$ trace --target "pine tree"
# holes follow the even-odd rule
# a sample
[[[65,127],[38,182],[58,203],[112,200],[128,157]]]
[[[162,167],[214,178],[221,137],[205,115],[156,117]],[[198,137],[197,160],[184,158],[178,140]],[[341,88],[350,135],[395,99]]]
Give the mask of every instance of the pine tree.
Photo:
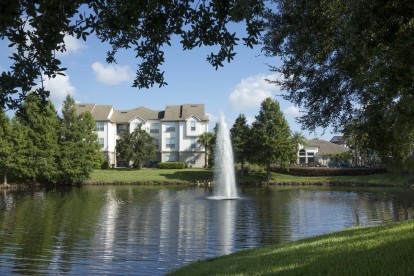
[[[58,173],[57,168],[57,159],[59,147],[58,146],[57,131],[59,123],[55,109],[52,103],[49,101],[45,104],[40,101],[33,93],[27,96],[21,110],[16,113],[16,117],[19,123],[26,128],[29,147],[25,154],[27,165],[24,176],[33,181],[33,183],[38,181],[43,182],[56,182]]]
[[[11,130],[11,126],[10,121],[5,112],[1,109],[0,110],[0,168],[3,172],[3,186],[7,186],[8,185],[7,180],[7,174],[9,169],[10,163],[10,156],[12,152]]]
[[[262,103],[259,115],[256,116],[256,119],[252,126],[252,139],[253,143],[251,143],[252,151],[257,162],[266,164],[267,178],[268,182],[270,179],[270,165],[273,164],[283,167],[288,167],[292,159],[293,147],[294,146],[291,139],[291,132],[289,126],[282,113],[278,102],[274,101],[270,98],[266,98]]]
[[[95,123],[89,111],[78,116],[76,114],[74,99],[68,95],[64,103],[62,110],[63,117],[60,123],[59,134],[59,145],[60,149],[59,162],[59,182],[63,184],[70,184],[81,183],[88,179],[94,168],[99,167],[102,161],[102,155],[95,130]]]
[[[231,134],[233,149],[235,154],[236,162],[240,162],[241,166],[241,177],[243,177],[244,165],[246,161],[249,154],[249,149],[248,144],[250,133],[250,128],[248,124],[247,125],[247,120],[244,114],[240,114],[236,119],[231,130],[230,129]]]

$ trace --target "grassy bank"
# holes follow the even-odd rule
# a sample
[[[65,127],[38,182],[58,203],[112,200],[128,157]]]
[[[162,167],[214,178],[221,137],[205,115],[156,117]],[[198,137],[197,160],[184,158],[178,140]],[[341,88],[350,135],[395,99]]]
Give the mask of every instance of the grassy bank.
[[[94,171],[89,183],[131,183],[154,184],[193,184],[199,181],[212,181],[213,177],[213,171],[209,169],[184,169],[180,170],[158,169],[143,169],[139,170],[127,169],[112,169],[108,170],[98,170]],[[339,183],[353,185],[375,185],[402,186],[409,180],[414,178],[414,174],[406,174],[396,175],[388,173],[384,174],[356,176],[329,176],[307,177],[276,173],[272,173],[272,182],[280,184],[302,184]],[[238,177],[238,183],[259,183],[265,180],[265,173],[261,172],[244,176],[243,178]]]
[[[197,181],[205,181],[213,179],[213,172],[209,169],[176,169],[178,170],[170,169],[144,169],[139,170],[131,169],[118,169],[100,170],[96,170],[92,173],[91,178],[87,183],[131,183],[154,184],[193,184]]]
[[[353,228],[327,235],[274,246],[268,246],[239,252],[234,254],[198,262],[178,270],[171,275],[414,275],[414,221],[395,223],[383,226],[363,228]]]

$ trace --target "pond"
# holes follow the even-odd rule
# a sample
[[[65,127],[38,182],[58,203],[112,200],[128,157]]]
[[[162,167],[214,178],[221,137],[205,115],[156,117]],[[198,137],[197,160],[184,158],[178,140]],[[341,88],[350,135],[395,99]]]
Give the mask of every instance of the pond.
[[[207,199],[213,192],[205,188],[171,187],[112,186],[87,186],[89,187],[30,192],[4,192],[0,199],[0,274],[77,274],[88,275],[99,274],[122,275],[161,275],[192,262],[263,245],[277,244],[331,232],[358,225],[375,225],[414,218],[414,191],[393,189],[297,188],[280,187],[276,188],[247,188],[240,191],[241,199],[221,201]]]

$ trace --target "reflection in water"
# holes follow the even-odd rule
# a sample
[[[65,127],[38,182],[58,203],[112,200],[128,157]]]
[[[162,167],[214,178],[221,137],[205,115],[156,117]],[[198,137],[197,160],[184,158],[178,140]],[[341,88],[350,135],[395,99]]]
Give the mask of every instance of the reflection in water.
[[[216,210],[216,215],[217,219],[216,223],[217,235],[217,246],[218,248],[217,255],[225,255],[234,252],[234,248],[233,247],[234,243],[235,225],[236,215],[236,211],[238,200],[222,200],[216,202],[218,206]]]
[[[246,189],[242,191],[242,199],[218,201],[206,199],[212,194],[209,190],[196,188],[112,187],[108,186],[69,190],[65,192],[57,191],[30,193],[4,193],[0,198],[0,274],[107,274],[160,275],[191,262],[266,244],[273,244],[326,233],[357,225],[374,225],[387,222],[414,218],[414,191],[358,190],[284,188],[266,189]]]
[[[96,234],[96,237],[99,242],[96,243],[97,246],[102,246],[103,249],[98,248],[98,252],[102,252],[102,258],[105,263],[110,263],[114,257],[114,246],[116,231],[116,225],[119,212],[120,206],[121,201],[117,198],[116,191],[113,187],[107,191],[105,195],[105,200],[106,204],[103,206],[102,211],[99,222],[99,228]]]

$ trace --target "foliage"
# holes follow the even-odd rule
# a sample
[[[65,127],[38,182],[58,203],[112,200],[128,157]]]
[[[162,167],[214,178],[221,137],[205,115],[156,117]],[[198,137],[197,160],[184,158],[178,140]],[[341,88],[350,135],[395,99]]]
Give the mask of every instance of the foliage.
[[[202,144],[205,150],[205,166],[203,167],[207,168],[211,163],[209,161],[210,158],[209,158],[212,153],[214,152],[213,147],[214,134],[210,132],[204,132],[204,133],[200,135],[197,139],[197,143]]]
[[[250,153],[249,149],[249,144],[248,142],[250,138],[250,127],[247,123],[247,120],[244,114],[240,114],[236,119],[234,124],[230,131],[232,142],[233,149],[235,156],[235,161],[240,162],[241,166],[240,173],[241,171],[241,177],[243,177],[244,165]]]
[[[63,74],[66,68],[62,68],[56,52],[66,52],[65,36],[73,36],[85,40],[94,33],[100,41],[109,43],[111,49],[107,53],[107,63],[116,62],[116,54],[118,50],[132,48],[135,52],[138,62],[138,71],[132,86],[140,88],[147,88],[157,84],[161,86],[166,84],[163,71],[158,68],[165,62],[163,47],[170,45],[174,37],[179,36],[183,49],[188,50],[202,46],[218,46],[218,52],[210,54],[207,58],[208,62],[217,69],[226,61],[231,61],[235,55],[234,47],[241,38],[246,46],[251,47],[257,44],[263,26],[262,17],[265,8],[263,0],[225,1],[196,1],[192,0],[170,1],[137,1],[133,0],[117,1],[84,0],[68,1],[63,0],[51,1],[26,1],[4,0],[0,5],[0,38],[5,39],[14,50],[10,58],[13,63],[8,72],[3,72],[0,78],[0,106],[16,109],[41,76],[52,78],[59,74]],[[245,33],[241,35],[232,32],[230,25],[241,22],[245,23]],[[44,102],[50,94],[41,87],[36,90],[36,95]]]
[[[29,146],[24,150],[25,167],[22,171],[24,177],[30,179],[34,182],[38,181],[43,182],[56,182],[58,173],[57,162],[58,153],[59,149],[58,144],[58,135],[57,131],[59,124],[54,106],[49,100],[44,107],[36,95],[32,93],[25,100],[20,110],[16,114],[17,121],[26,129],[23,132],[28,135],[25,139]]]
[[[97,135],[95,131],[95,122],[90,112],[83,113],[78,116],[75,109],[75,102],[73,98],[68,95],[63,105],[62,111],[63,117],[60,124],[59,133],[59,145],[60,149],[59,162],[59,182],[63,184],[70,184],[81,183],[88,179],[94,168],[98,168],[101,165],[103,158],[98,141]]]
[[[414,107],[413,94],[414,80],[413,75],[414,53],[414,26],[413,22],[414,4],[409,0],[393,0],[384,2],[379,0],[337,1],[318,0],[310,2],[294,0],[274,0],[275,8],[267,14],[266,34],[264,38],[264,50],[268,56],[279,56],[283,63],[281,67],[272,67],[273,71],[280,73],[282,79],[276,82],[286,91],[285,98],[294,104],[304,108],[307,112],[298,120],[306,129],[313,130],[317,127],[327,127],[332,125],[339,131],[350,122],[361,121],[359,132],[368,134],[369,146],[383,157],[391,156],[390,163],[394,166],[401,166],[400,162],[407,156],[406,150],[413,148],[414,142]]]
[[[287,167],[296,154],[293,150],[294,146],[290,138],[291,136],[291,132],[289,126],[282,113],[278,102],[274,101],[270,98],[266,98],[261,104],[261,108],[251,129],[251,148],[253,153],[251,159],[262,164],[266,164],[267,168],[267,179],[270,180],[270,164],[275,164],[281,167]]]
[[[132,133],[126,132],[122,133],[117,141],[116,145],[116,149],[117,155],[128,162],[133,160],[133,167],[140,169],[142,166],[144,161],[149,161],[155,157],[156,153],[156,146],[153,139],[146,131],[141,128],[141,124],[139,124]]]
[[[383,163],[394,169],[412,169],[412,163],[413,159],[412,152],[414,148],[414,129],[406,129],[403,131],[397,127],[395,123],[389,121],[387,122],[384,121],[386,116],[384,113],[384,116],[378,117],[375,125],[372,125],[370,121],[364,120],[355,120],[345,127],[345,134],[350,136],[350,147],[362,158],[370,165],[376,164],[379,157]],[[386,125],[386,129],[378,126],[383,124]]]
[[[0,168],[2,169],[3,173],[3,184],[7,186],[7,173],[9,169],[12,164],[10,162],[10,157],[12,152],[13,146],[13,142],[11,138],[12,132],[10,121],[5,112],[1,109],[0,110]]]
[[[175,271],[170,275],[293,275],[408,275],[414,273],[414,264],[412,260],[414,237],[414,221],[407,221],[379,226],[363,227],[357,227],[318,237],[309,238],[293,242],[247,250],[232,254],[194,263]]]
[[[184,169],[185,167],[185,163],[183,162],[161,162],[157,164],[157,168],[160,169]]]

